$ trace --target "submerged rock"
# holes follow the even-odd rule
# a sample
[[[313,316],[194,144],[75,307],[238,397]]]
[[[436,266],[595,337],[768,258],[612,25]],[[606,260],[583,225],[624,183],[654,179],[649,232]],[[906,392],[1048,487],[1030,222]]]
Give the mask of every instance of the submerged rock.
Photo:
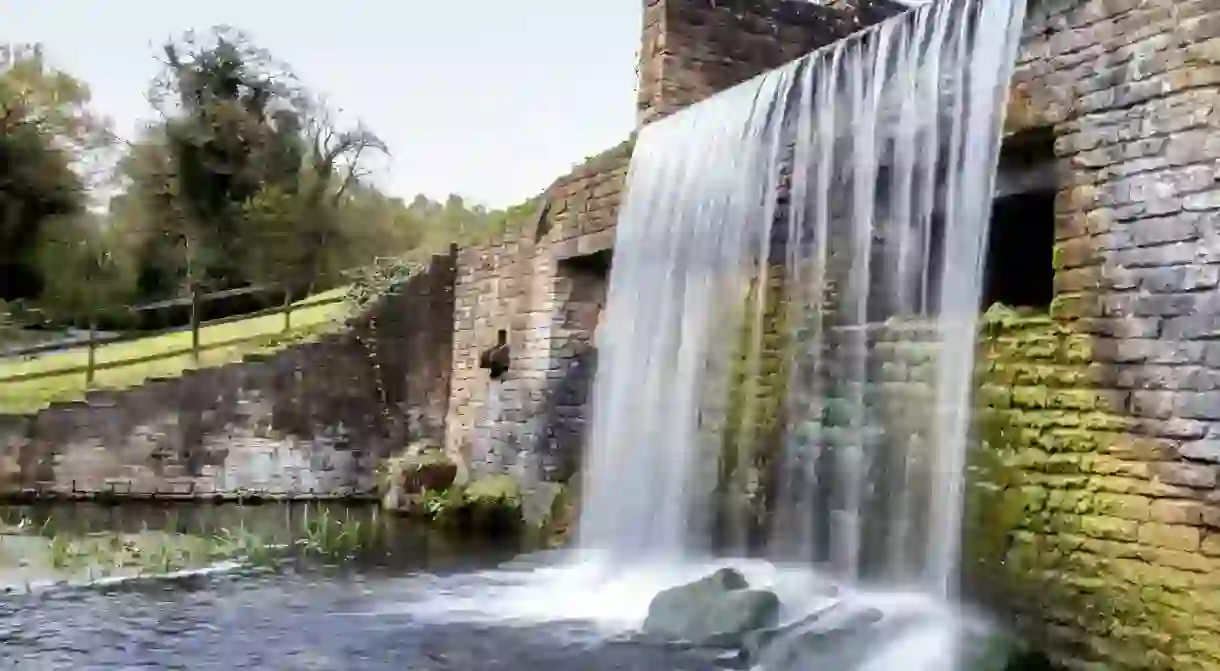
[[[772,591],[751,589],[742,574],[732,569],[725,568],[695,582],[661,591],[652,601],[643,628],[645,633],[666,638],[689,641],[693,643],[730,646],[739,644],[746,633],[776,625],[780,604],[778,597]]]
[[[921,624],[922,620],[916,616],[886,616],[880,611],[867,607],[855,607],[845,603],[823,611],[785,628],[769,639],[761,641],[751,650],[743,650],[743,655],[751,666],[760,666],[771,671],[803,671],[807,669],[849,669],[856,668],[911,628]]]

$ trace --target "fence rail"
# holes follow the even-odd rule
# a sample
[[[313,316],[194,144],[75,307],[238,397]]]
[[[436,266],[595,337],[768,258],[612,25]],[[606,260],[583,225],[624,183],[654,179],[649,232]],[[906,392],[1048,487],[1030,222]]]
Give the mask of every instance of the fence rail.
[[[230,489],[219,489],[214,486],[202,486],[196,482],[158,483],[155,487],[145,488],[130,481],[105,483],[100,487],[82,487],[74,480],[70,485],[54,482],[39,482],[17,487],[0,487],[0,503],[7,504],[54,502],[163,502],[199,502],[256,504],[328,501],[379,501],[376,488],[345,485],[326,488],[309,487],[298,489],[261,489],[245,487]]]
[[[134,306],[128,309],[135,312],[162,308],[165,304],[191,305],[192,313],[189,327],[192,345],[149,355],[99,363],[96,359],[96,351],[100,345],[112,345],[182,332],[187,329],[175,327],[152,332],[139,332],[104,338],[98,337],[96,328],[90,325],[87,341],[69,346],[67,350],[87,348],[87,363],[79,365],[0,377],[0,384],[23,382],[73,375],[84,375],[86,384],[91,384],[98,372],[190,355],[198,363],[201,353],[264,339],[292,332],[291,315],[293,311],[335,304],[346,300],[342,295],[315,300],[306,300],[295,304],[287,301],[280,305],[250,313],[229,316],[207,321],[199,320],[199,307],[208,301],[235,295],[233,289],[141,306]],[[284,324],[280,331],[263,332],[252,335],[204,344],[200,342],[199,334],[201,329],[277,314],[284,314]],[[44,344],[6,351],[5,358],[12,358],[65,349],[60,342],[53,346]]]

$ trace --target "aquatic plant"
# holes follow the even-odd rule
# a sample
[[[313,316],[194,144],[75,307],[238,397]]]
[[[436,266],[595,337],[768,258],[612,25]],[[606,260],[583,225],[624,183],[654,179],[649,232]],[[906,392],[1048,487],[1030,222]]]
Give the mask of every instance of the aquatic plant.
[[[257,566],[272,566],[277,559],[276,546],[267,542],[260,536],[246,529],[243,520],[237,529],[231,530],[226,528],[211,537],[211,558],[216,559],[238,559]]]
[[[155,572],[165,574],[173,572],[182,566],[182,561],[181,552],[179,548],[172,547],[170,544],[163,542],[154,547],[151,552],[146,555],[146,562],[145,567],[150,568]]]
[[[352,519],[349,510],[345,510],[344,518],[340,519],[331,513],[330,509],[318,506],[312,516],[308,507],[302,522],[302,536],[296,544],[307,553],[327,558],[338,558],[349,557],[365,545],[364,531],[365,526],[360,520]]]
[[[423,509],[427,516],[434,519],[441,517],[454,507],[459,501],[456,502],[448,489],[432,490],[425,489],[421,494],[423,502]]]
[[[52,538],[49,546],[50,556],[50,561],[52,568],[61,571],[69,570],[79,559],[79,555],[70,538],[65,535],[57,535]]]

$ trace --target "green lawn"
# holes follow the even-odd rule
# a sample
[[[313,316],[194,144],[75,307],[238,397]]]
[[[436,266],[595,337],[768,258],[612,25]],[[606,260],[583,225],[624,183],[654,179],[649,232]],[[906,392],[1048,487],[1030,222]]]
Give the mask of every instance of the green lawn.
[[[291,312],[291,333],[283,333],[283,314],[276,314],[207,327],[200,330],[201,346],[240,338],[258,337],[254,340],[202,352],[198,367],[216,366],[234,361],[252,353],[270,351],[313,337],[338,325],[348,309],[344,301],[320,306],[309,306],[311,302],[342,296],[347,289],[342,287],[307,298],[296,304],[303,306]],[[0,383],[0,413],[30,413],[56,402],[82,399],[87,388],[84,373],[78,373],[26,381]],[[197,365],[188,354],[134,365],[97,371],[92,388],[120,389],[137,385],[151,377],[173,377]],[[191,347],[191,334],[189,330],[97,347],[95,354],[98,365]],[[27,360],[13,359],[0,360],[0,378],[29,373],[71,368],[87,364],[87,348],[76,348]]]

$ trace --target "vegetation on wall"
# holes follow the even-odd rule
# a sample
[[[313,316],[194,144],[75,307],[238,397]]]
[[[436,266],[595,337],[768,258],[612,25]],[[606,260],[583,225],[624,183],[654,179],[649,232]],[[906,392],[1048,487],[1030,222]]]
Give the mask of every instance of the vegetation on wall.
[[[1092,336],[1074,332],[1070,324],[1041,314],[1026,314],[997,306],[985,316],[978,368],[980,386],[978,420],[979,445],[972,455],[965,556],[972,558],[964,568],[973,594],[1017,608],[1022,626],[1051,644],[1056,653],[1073,659],[1101,653],[1131,669],[1199,668],[1220,658],[1220,651],[1191,633],[1215,627],[1214,609],[1200,588],[1217,583],[1211,577],[1220,565],[1200,549],[1202,508],[1190,490],[1152,476],[1156,465],[1169,456],[1158,441],[1139,435],[1124,410],[1105,389],[1108,367],[1094,361]]]
[[[725,495],[717,498],[727,507],[720,512],[722,531],[728,534],[745,533],[763,528],[769,506],[768,498],[773,491],[772,473],[782,449],[784,419],[783,414],[788,388],[788,371],[791,358],[787,303],[784,288],[784,274],[773,269],[765,279],[757,278],[752,282],[741,315],[741,325],[729,372],[729,394],[725,408],[724,441],[719,460],[719,486]],[[733,538],[733,542],[747,542],[748,538]]]

